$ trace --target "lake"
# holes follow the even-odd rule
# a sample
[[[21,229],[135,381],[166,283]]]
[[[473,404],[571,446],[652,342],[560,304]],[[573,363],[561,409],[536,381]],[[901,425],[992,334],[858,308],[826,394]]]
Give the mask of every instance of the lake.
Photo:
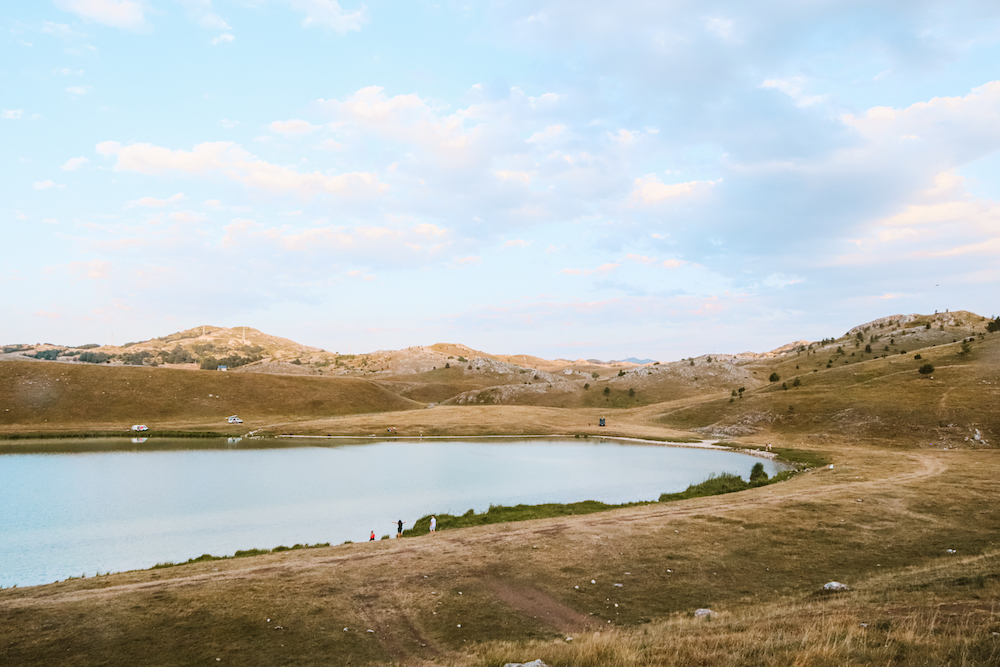
[[[729,472],[748,478],[752,465],[762,461],[769,476],[777,471],[770,460],[719,450],[617,443],[609,440],[437,440],[379,441],[188,439],[108,439],[21,441],[2,443],[0,458],[0,587],[35,585],[82,575],[147,568],[164,561],[181,562],[205,553],[231,556],[236,550],[328,542],[365,541],[373,529],[378,537],[395,533],[395,520],[402,519],[409,528],[417,518],[432,513],[484,512],[489,506],[596,500],[612,503],[657,499],[661,493],[680,491],[714,473]]]

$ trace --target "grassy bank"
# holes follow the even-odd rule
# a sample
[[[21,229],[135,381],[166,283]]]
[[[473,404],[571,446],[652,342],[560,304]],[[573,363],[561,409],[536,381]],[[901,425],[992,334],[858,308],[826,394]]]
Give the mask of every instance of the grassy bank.
[[[661,494],[658,501],[642,501],[619,504],[609,504],[591,500],[574,503],[552,503],[533,505],[499,506],[491,505],[487,511],[477,514],[472,508],[462,515],[456,516],[445,513],[425,516],[418,519],[410,529],[404,530],[403,537],[413,537],[429,533],[430,520],[433,515],[437,519],[436,530],[450,530],[501,523],[590,514],[612,510],[680,500],[726,494],[764,486],[789,479],[796,471],[784,471],[769,478],[765,474],[763,478],[749,482],[736,475],[726,473],[711,476],[703,482],[691,485],[683,492]]]

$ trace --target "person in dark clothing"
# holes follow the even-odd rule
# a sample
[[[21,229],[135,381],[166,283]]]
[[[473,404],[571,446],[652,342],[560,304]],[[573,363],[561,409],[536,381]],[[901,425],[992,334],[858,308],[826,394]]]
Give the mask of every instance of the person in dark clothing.
[[[401,520],[399,520],[395,523],[397,523],[397,538],[401,538],[403,530],[403,526],[405,522]]]

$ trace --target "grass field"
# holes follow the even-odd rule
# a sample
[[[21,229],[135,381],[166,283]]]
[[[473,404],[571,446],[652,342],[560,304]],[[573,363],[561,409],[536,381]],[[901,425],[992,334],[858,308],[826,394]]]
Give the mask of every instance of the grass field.
[[[728,386],[648,405],[618,409],[515,405],[445,405],[429,409],[371,382],[298,377],[245,376],[150,369],[93,369],[64,381],[65,363],[0,364],[3,408],[17,407],[0,425],[8,433],[57,428],[43,420],[69,410],[59,425],[87,428],[138,421],[135,411],[148,410],[150,392],[164,401],[163,424],[194,431],[229,413],[254,414],[229,400],[257,405],[262,418],[246,425],[273,434],[372,435],[394,426],[400,436],[547,434],[689,440],[717,431],[730,446],[760,448],[766,443],[813,468],[786,481],[729,494],[537,519],[499,521],[378,542],[300,549],[74,580],[30,588],[0,590],[0,665],[439,665],[485,667],[540,658],[553,667],[679,665],[1000,665],[1000,454],[1000,335],[977,336],[969,353],[927,328],[913,331],[906,353],[829,365],[829,354],[853,339],[826,344],[817,369],[792,356],[755,361],[758,376],[776,371],[783,379],[747,386],[742,398],[732,397]],[[831,580],[848,584],[849,592],[824,595],[821,587]],[[922,361],[936,366],[930,377],[916,372]],[[800,386],[781,389],[799,370]],[[713,610],[708,618],[693,615],[701,607]],[[145,393],[130,388],[145,380]]]

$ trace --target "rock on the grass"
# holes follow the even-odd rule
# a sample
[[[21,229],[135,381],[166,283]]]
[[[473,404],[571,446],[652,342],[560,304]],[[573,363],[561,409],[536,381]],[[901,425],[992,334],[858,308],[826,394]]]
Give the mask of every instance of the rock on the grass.
[[[823,586],[823,590],[828,591],[849,591],[850,589],[848,585],[835,581],[831,581]]]
[[[711,609],[705,608],[699,608],[694,613],[695,617],[710,617],[715,614]]]
[[[522,663],[506,663],[503,667],[547,667],[549,666],[540,659],[535,660],[530,662]]]

